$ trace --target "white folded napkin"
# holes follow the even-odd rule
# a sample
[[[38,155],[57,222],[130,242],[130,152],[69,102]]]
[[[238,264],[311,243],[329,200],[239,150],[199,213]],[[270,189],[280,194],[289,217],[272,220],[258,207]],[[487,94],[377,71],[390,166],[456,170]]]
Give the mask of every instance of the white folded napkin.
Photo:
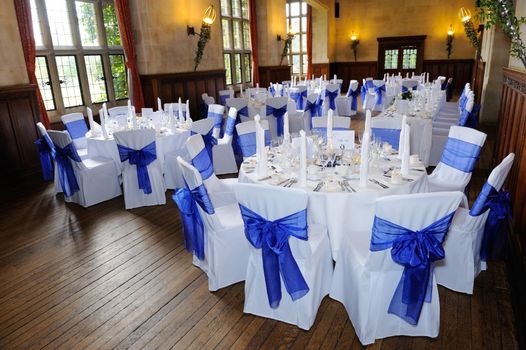
[[[307,144],[306,135],[304,130],[300,130],[300,166],[298,179],[300,187],[306,187],[307,177]]]
[[[184,121],[182,105],[180,96],[178,99],[178,103],[177,108],[178,108],[177,115],[178,118],[177,118],[179,122],[183,122]]]
[[[261,125],[259,115],[256,115],[254,119],[256,123],[256,151],[257,165],[256,169],[258,180],[267,176],[267,155],[265,145],[265,141],[264,130]]]
[[[405,127],[407,124],[407,116],[404,114],[402,118],[401,130],[399,138],[398,158],[401,159],[402,159],[402,155],[404,147],[404,142],[403,135],[405,128]]]
[[[108,132],[107,134],[106,123],[107,115],[106,104],[103,104],[103,108],[102,112],[99,117],[100,117],[101,124],[101,128],[102,134],[105,139],[108,139],[109,137]]]
[[[159,98],[157,98],[158,111],[162,111],[161,112],[163,111],[162,106],[161,99]]]
[[[369,159],[370,135],[368,132],[364,132],[362,139],[361,152],[360,175],[360,187],[364,188],[367,187],[368,176],[369,166]]]
[[[285,144],[289,144],[290,142],[289,122],[289,120],[288,112],[287,111],[284,115],[284,132],[283,137],[284,137],[283,141]]]
[[[89,124],[89,125],[92,137],[93,136],[97,136],[98,132],[95,128],[95,123],[93,118],[93,114],[92,110],[88,107],[86,108]]]
[[[189,100],[187,100],[186,103],[186,123],[187,127],[191,127],[193,121],[192,120],[190,114]]]
[[[334,111],[331,109],[328,110],[327,125],[327,132],[326,130],[327,136],[327,145],[329,149],[332,149],[333,145],[333,115]]]
[[[403,142],[404,146],[403,148],[403,152],[401,162],[401,173],[403,176],[407,176],[409,172],[410,149],[410,126],[406,125],[404,129]]]
[[[371,134],[371,112],[368,108],[366,111],[366,117],[365,122],[364,133],[366,132],[370,134]]]

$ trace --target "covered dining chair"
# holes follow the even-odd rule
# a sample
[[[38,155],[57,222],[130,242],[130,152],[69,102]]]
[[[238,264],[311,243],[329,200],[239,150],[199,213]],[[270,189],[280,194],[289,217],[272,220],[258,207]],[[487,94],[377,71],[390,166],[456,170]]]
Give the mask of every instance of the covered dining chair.
[[[82,113],[72,113],[61,116],[61,120],[74,143],[76,148],[83,153],[87,153],[87,143],[86,134],[89,130],[83,115]]]
[[[140,130],[132,130],[115,132],[114,135],[123,169],[122,173],[125,205],[125,209],[130,209],[143,206],[162,205],[166,204],[165,189],[162,167],[158,155],[155,138],[155,130],[151,129],[144,129]]]
[[[512,166],[515,156],[512,152],[492,171],[472,207],[468,208],[467,203],[458,208],[444,243],[446,258],[436,264],[435,271],[437,283],[449,289],[462,293],[473,294],[474,280],[482,270],[486,270],[486,260],[493,258],[502,258],[502,253],[505,249],[506,233],[501,229],[511,214],[509,194],[501,190]]]
[[[344,305],[360,342],[364,345],[372,344],[376,339],[400,335],[437,337],[439,332],[440,318],[440,308],[438,291],[433,269],[434,262],[444,258],[442,243],[454,214],[463,196],[462,192],[443,192],[419,194],[386,196],[377,199],[374,219],[372,230],[342,241],[335,267],[330,296]]]
[[[207,118],[210,119],[214,120],[213,134],[212,135],[217,139],[221,138],[223,124],[223,120],[225,109],[226,108],[222,105],[216,104],[211,104],[213,105],[209,105],[208,111]]]
[[[228,117],[226,121],[224,135],[221,139],[217,140],[217,144],[212,149],[212,154],[215,174],[218,175],[237,173],[238,170],[233,147],[234,133],[236,122],[237,112],[236,108],[231,107],[229,110]]]
[[[253,156],[256,152],[256,122],[253,120],[245,122],[236,125],[237,132],[239,145],[243,159]],[[270,147],[271,140],[270,132],[267,120],[260,120],[261,127],[264,129],[265,137],[265,145]]]
[[[219,90],[218,93],[220,99],[220,103],[224,108],[226,105],[226,100],[229,98],[233,98],[234,96],[234,90],[230,89],[226,89],[228,90]]]
[[[360,94],[359,83],[355,80],[351,80],[349,86],[346,96],[338,96],[336,99],[336,111],[337,115],[349,117],[354,115],[357,113],[358,105],[358,97]]]
[[[245,297],[244,312],[293,324],[304,330],[310,329],[314,322],[322,299],[328,294],[332,277],[332,261],[328,236],[325,227],[308,221],[307,209],[308,197],[305,191],[249,184],[239,184],[234,187],[244,223],[246,241],[250,242],[250,249],[245,286]]]
[[[284,115],[287,111],[287,107],[288,97],[273,97],[271,98],[267,98],[266,103],[266,118],[268,121],[271,135],[273,140],[283,136],[284,124]]]

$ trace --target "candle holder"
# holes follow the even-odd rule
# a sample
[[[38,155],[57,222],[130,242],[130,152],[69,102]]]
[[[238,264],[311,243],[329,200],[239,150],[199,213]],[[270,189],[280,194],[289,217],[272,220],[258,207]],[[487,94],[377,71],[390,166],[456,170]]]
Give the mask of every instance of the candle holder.
[[[354,31],[351,36],[351,48],[353,52],[355,62],[356,60],[357,62],[357,48],[360,42],[358,39],[357,35],[354,34]]]
[[[295,35],[296,34],[291,31],[290,30],[287,34],[286,39],[284,39],[280,36],[282,35],[277,35],[277,40],[278,42],[283,41],[285,42],[283,50],[281,56],[280,61],[280,65],[281,67],[284,58],[288,55],[290,47]]]
[[[452,50],[452,46],[454,37],[454,31],[452,25],[450,25],[448,30],[447,33],[446,48],[448,59],[450,59],[451,54]]]
[[[196,52],[194,60],[194,72],[196,71],[202,59],[204,51],[206,45],[210,39],[211,35],[211,26],[214,22],[216,18],[216,12],[212,4],[205,11],[202,21],[201,30],[198,34],[193,26],[187,26],[187,34],[188,36],[192,35],[200,37],[197,44]]]

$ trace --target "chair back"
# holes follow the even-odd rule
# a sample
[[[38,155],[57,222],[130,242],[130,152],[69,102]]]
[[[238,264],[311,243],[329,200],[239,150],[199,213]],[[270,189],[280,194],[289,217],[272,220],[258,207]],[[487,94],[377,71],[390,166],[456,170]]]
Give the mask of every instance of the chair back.
[[[295,101],[295,109],[298,110],[303,110],[305,105],[305,102],[307,98],[307,86],[303,85],[300,85],[292,87],[289,90],[289,95],[291,99]]]
[[[288,98],[286,97],[272,97],[266,99],[266,118],[269,123],[270,132],[273,139],[281,135],[283,131],[284,114],[287,110]]]
[[[226,100],[229,98],[233,98],[234,96],[234,90],[227,89],[229,90],[219,90],[218,93],[220,99],[220,103],[222,106],[226,106]]]
[[[223,122],[223,118],[225,109],[224,105],[214,104],[210,104],[212,105],[209,105],[207,117],[214,120],[213,135],[216,139],[220,138],[221,131]],[[225,98],[225,102],[226,104],[226,100]],[[224,90],[227,91],[229,90]]]
[[[74,143],[77,148],[87,148],[87,144],[86,133],[88,132],[88,128],[82,113],[72,113],[61,116],[61,119],[66,129]]]
[[[80,157],[78,154],[77,149],[68,132],[67,131],[47,130],[47,134],[53,143],[55,147],[58,147],[62,149],[69,147],[71,148],[72,157],[78,160],[76,161],[71,161],[71,162],[75,168],[83,169],[86,166],[82,162]]]
[[[406,79],[402,80],[402,91],[404,87],[408,90],[409,89],[415,90],[417,89],[419,84],[418,80],[412,79]]]
[[[206,180],[213,176],[215,176],[213,167],[213,163],[210,155],[206,148],[202,135],[197,134],[189,137],[186,142],[186,148],[190,157],[191,163],[199,172],[203,180]]]
[[[215,121],[211,118],[204,118],[206,119],[202,119],[195,121],[193,121],[191,127],[191,132],[198,134],[205,135],[206,135],[213,129]]]
[[[372,137],[380,139],[382,143],[387,141],[394,149],[399,150],[399,143],[401,128],[402,118],[382,117],[376,117],[371,119],[371,123]]]
[[[126,106],[116,106],[118,107],[113,107],[108,109],[109,118],[110,117],[116,117],[122,115],[128,116],[128,107]]]
[[[224,142],[229,143],[231,143],[236,124],[237,112],[236,108],[232,107],[229,110],[227,120],[225,126],[225,132],[223,138]]]
[[[351,80],[349,86],[349,88],[346,95],[348,97],[352,94],[350,93],[356,91],[359,87],[359,82],[356,80]]]
[[[244,159],[254,155],[256,152],[256,123],[253,119],[236,125],[236,129],[238,136],[239,146]],[[267,120],[260,120],[261,127],[265,130],[265,144],[268,146],[271,142],[271,138],[269,128],[269,124]]]
[[[351,122],[351,118],[347,117],[335,116],[333,116],[333,130],[349,130],[350,128]],[[326,116],[322,117],[313,118],[312,121],[312,128],[315,129],[322,129],[326,130],[328,117]]]
[[[227,108],[235,108],[238,115],[240,121],[247,121],[249,118],[248,103],[248,99],[239,97],[241,98],[231,98],[227,99],[226,104]]]

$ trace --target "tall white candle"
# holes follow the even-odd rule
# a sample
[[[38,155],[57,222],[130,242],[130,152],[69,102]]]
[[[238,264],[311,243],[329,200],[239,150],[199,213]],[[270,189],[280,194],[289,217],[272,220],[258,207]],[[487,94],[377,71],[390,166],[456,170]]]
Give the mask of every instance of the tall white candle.
[[[364,188],[367,187],[368,176],[369,166],[369,155],[370,139],[370,135],[368,132],[364,132],[362,139],[361,152],[360,175],[360,187]]]
[[[95,136],[95,125],[94,123],[92,110],[88,107],[86,108],[89,124],[89,125],[92,137],[93,136]]]
[[[365,123],[364,132],[371,133],[371,112],[368,108],[366,111],[366,118]]]
[[[404,148],[402,157],[401,162],[401,172],[403,176],[407,176],[409,172],[410,149],[410,126],[406,124],[404,134]]]
[[[161,99],[159,98],[157,98],[158,111],[162,112],[163,111]]]
[[[300,169],[298,179],[299,177],[299,185],[302,187],[306,187],[307,181],[307,144],[306,135],[304,130],[300,130]]]
[[[330,148],[328,149],[332,149],[333,143],[333,113],[334,113],[332,109],[329,109],[328,113],[327,122],[327,146]]]
[[[405,115],[403,115],[402,119],[401,130],[399,138],[398,157],[400,159],[402,159],[402,155],[404,146],[404,137],[405,127],[407,124],[407,116]]]
[[[289,118],[288,113],[287,111],[284,115],[284,138],[283,142],[287,144],[290,143],[290,139],[289,124]]]

